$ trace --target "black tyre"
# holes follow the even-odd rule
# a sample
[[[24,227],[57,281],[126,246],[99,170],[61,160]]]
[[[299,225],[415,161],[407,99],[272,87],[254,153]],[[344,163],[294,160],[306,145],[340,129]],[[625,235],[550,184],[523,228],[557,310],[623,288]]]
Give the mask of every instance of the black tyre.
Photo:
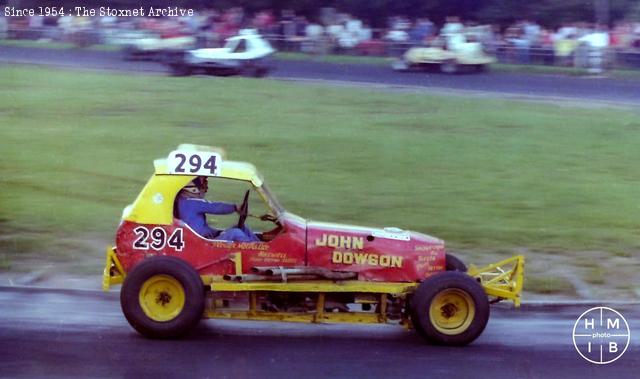
[[[485,65],[481,64],[479,65],[475,65],[473,66],[474,72],[480,73],[489,71],[488,70],[488,65],[484,64]]]
[[[190,67],[187,64],[183,63],[172,63],[171,65],[170,63],[171,73],[174,76],[187,76],[191,75],[192,71]]]
[[[458,258],[450,254],[446,254],[446,271],[457,271],[466,272],[467,268],[465,264]]]
[[[256,73],[256,77],[258,78],[262,78],[267,76],[269,72],[269,69],[264,67],[261,67],[257,69]]]
[[[454,74],[458,72],[459,68],[457,62],[454,60],[449,60],[442,62],[440,65],[440,70],[442,73],[449,74]]]
[[[127,61],[131,61],[136,60],[136,53],[137,51],[135,47],[130,45],[125,45],[122,50],[122,54],[123,60]]]
[[[392,62],[392,69],[395,71],[406,72],[410,70],[410,64],[405,60],[401,58],[397,59]]]
[[[191,330],[203,316],[204,306],[204,286],[198,273],[187,263],[179,258],[161,256],[149,258],[135,266],[127,276],[123,284],[120,297],[122,310],[126,318],[133,328],[146,337],[155,338],[174,338],[182,336]]]
[[[259,62],[251,61],[243,63],[240,74],[246,77],[258,78],[266,76],[268,70],[264,67],[260,67]]]
[[[411,301],[411,318],[417,332],[430,343],[442,345],[458,346],[467,345],[476,339],[484,330],[488,321],[490,311],[488,299],[483,289],[478,282],[469,276],[460,272],[450,271],[436,274],[421,283]]]

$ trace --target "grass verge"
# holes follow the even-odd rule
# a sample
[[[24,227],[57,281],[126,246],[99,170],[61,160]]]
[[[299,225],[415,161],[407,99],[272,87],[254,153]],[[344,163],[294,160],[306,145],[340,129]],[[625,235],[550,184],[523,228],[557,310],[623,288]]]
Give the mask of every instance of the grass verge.
[[[72,43],[66,42],[61,42],[45,40],[22,40],[4,39],[0,39],[0,46],[22,47],[27,48],[36,48],[59,49],[67,49],[78,48],[78,46]],[[81,49],[100,51],[119,51],[121,46],[111,45],[99,44],[89,46]]]
[[[287,210],[313,219],[377,226],[394,226],[430,233],[446,240],[450,247],[463,250],[506,251],[525,246],[532,250],[553,250],[560,254],[577,251],[602,251],[613,256],[631,256],[640,249],[637,224],[640,214],[637,191],[640,174],[640,125],[637,112],[614,109],[593,109],[494,99],[475,99],[378,92],[362,89],[296,85],[274,81],[239,78],[180,78],[68,71],[40,68],[5,67],[0,73],[0,176],[0,217],[4,230],[33,232],[45,241],[13,242],[41,251],[55,239],[81,239],[90,235],[112,240],[123,207],[133,200],[152,171],[152,160],[168,153],[181,142],[225,146],[231,158],[256,163]],[[3,245],[2,267],[11,267],[7,259],[11,244]],[[102,254],[103,246],[96,246],[95,254]]]

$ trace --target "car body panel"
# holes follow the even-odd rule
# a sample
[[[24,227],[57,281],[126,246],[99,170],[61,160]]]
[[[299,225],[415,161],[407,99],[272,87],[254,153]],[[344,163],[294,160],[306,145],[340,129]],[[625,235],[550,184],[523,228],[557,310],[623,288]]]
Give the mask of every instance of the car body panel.
[[[238,242],[206,239],[194,232],[188,225],[177,219],[168,225],[141,224],[129,221],[122,222],[118,229],[116,237],[117,256],[125,271],[129,271],[138,263],[148,257],[158,255],[175,256],[188,262],[202,275],[208,275],[219,276],[235,274],[235,254],[240,253],[245,274],[251,274],[250,268],[257,266],[304,266],[306,260],[305,241],[305,225],[296,218],[285,215],[282,219],[283,228],[273,239],[267,242]],[[140,229],[146,229],[152,234],[154,230],[163,229],[165,236],[171,236],[180,229],[183,237],[183,245],[180,249],[170,246],[166,243],[153,246],[153,239],[149,240],[146,248],[138,248],[141,236]]]
[[[413,47],[407,50],[399,61],[393,62],[392,67],[397,70],[406,70],[414,68],[449,65],[442,71],[449,72],[454,72],[457,70],[450,68],[453,66],[484,67],[497,61],[494,57],[489,55],[484,52],[481,43],[470,41],[470,38],[463,33],[452,33],[438,37],[432,42],[431,46],[421,46]]]
[[[250,274],[253,266],[274,266],[291,267],[302,266],[317,267],[340,272],[356,272],[358,280],[370,281],[403,282],[419,281],[434,273],[445,270],[445,255],[444,242],[436,238],[422,234],[393,228],[372,228],[331,223],[311,222],[284,210],[265,184],[262,176],[251,163],[223,160],[215,177],[245,181],[258,194],[277,221],[273,230],[265,232],[264,242],[244,243],[204,239],[174,216],[174,202],[178,192],[196,176],[171,174],[167,166],[167,158],[154,160],[154,173],[133,203],[125,208],[116,237],[116,255],[127,272],[144,258],[155,255],[170,255],[186,260],[202,275],[225,275],[234,273],[233,253],[241,253],[243,274]],[[224,150],[194,145],[179,145],[179,151],[206,152],[217,152],[224,156]]]
[[[231,61],[253,60],[267,57],[276,52],[268,42],[256,34],[249,34],[233,37],[228,39],[225,47],[219,48],[208,48],[192,50],[190,51],[187,59],[189,63],[196,64],[200,64],[208,61],[219,63]],[[238,45],[244,42],[247,48],[242,51],[237,51]]]
[[[467,65],[483,65],[495,62],[494,58],[482,52],[480,44],[476,43],[466,43],[464,47],[457,51],[452,51],[437,47],[419,47],[410,49],[405,53],[404,57],[406,61],[412,64],[430,63],[437,64],[450,60],[455,60],[458,64]]]
[[[371,228],[328,223],[309,222],[307,228],[308,265],[328,268],[338,271],[358,272],[358,280],[373,281],[402,282],[420,281],[433,273],[445,270],[445,255],[444,242],[429,236],[413,232],[409,232],[394,228]]]
[[[199,72],[218,74],[249,74],[253,76],[263,76],[273,67],[269,59],[276,51],[269,42],[253,31],[246,30],[237,35],[228,39],[224,47],[220,48],[205,48],[189,50],[174,55],[167,63],[176,73]]]

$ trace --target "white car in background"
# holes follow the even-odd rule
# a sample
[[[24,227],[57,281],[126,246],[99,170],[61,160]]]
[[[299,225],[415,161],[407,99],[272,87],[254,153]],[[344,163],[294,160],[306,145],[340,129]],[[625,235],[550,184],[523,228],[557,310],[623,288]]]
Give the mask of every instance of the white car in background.
[[[191,49],[195,47],[196,43],[195,37],[188,35],[180,35],[165,37],[156,32],[148,31],[129,31],[118,36],[116,43],[122,45],[123,58],[126,60],[137,60],[142,59],[161,60],[167,52],[177,50]]]
[[[225,46],[221,48],[206,48],[182,51],[176,51],[170,54],[166,62],[170,68],[173,75],[180,76],[185,76],[197,73],[201,73],[217,75],[241,75],[257,77],[264,77],[272,69],[268,58],[276,52],[269,42],[263,38],[253,30],[242,30],[239,35],[227,39]]]

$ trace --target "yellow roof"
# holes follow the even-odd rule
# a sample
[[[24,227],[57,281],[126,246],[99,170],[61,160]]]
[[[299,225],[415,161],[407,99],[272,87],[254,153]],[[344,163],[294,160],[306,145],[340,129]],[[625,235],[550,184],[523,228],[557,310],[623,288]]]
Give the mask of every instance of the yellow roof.
[[[149,180],[132,205],[127,207],[123,213],[123,219],[143,224],[160,224],[167,225],[173,222],[173,207],[176,194],[190,181],[196,176],[192,175],[183,175],[171,173],[168,167],[167,158],[162,158],[154,161],[154,174]],[[215,152],[221,155],[220,169],[218,177],[247,181],[252,183],[256,187],[261,187],[263,183],[263,177],[251,163],[225,160],[226,156],[224,150],[215,147],[192,145],[180,145],[177,150],[193,152]]]
[[[220,154],[222,158],[221,168],[220,173],[217,177],[247,181],[251,182],[255,186],[260,187],[263,182],[263,178],[254,165],[250,163],[238,161],[232,161],[226,160],[226,153],[224,149],[217,147],[187,144],[180,144],[176,150],[187,151],[215,152]],[[176,175],[169,172],[167,162],[167,158],[163,158],[154,160],[155,175]]]

